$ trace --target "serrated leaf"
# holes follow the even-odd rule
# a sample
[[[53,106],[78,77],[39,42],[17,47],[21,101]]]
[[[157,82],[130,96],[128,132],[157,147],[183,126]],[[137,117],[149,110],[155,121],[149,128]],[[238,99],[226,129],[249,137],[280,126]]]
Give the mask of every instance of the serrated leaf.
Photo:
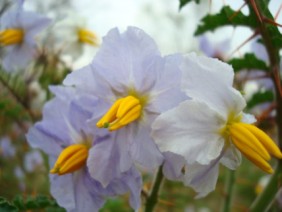
[[[0,211],[3,212],[16,212],[18,211],[17,207],[16,207],[10,203],[5,198],[1,197],[0,198]]]
[[[27,208],[25,208],[25,204],[23,198],[24,197],[17,195],[19,196],[17,196],[13,199],[13,203],[18,209],[23,210]]]
[[[231,64],[235,72],[237,72],[244,69],[252,70],[250,69],[257,70],[268,71],[268,67],[264,61],[259,59],[254,55],[256,54],[249,53],[245,54],[243,58],[235,58],[227,62],[230,64]]]
[[[233,10],[228,6],[224,6],[219,13],[212,15],[209,14],[202,19],[195,33],[195,35],[200,35],[208,31],[213,31],[218,28],[224,26],[247,26],[252,28],[256,28],[257,27],[257,23],[255,18],[253,15],[247,16],[245,16],[241,11],[237,12]]]
[[[55,200],[49,198],[49,197],[43,195],[39,195],[35,197],[28,197],[25,201],[22,196],[18,196],[14,198],[13,203],[18,208],[21,210],[30,210],[39,209],[43,209],[43,208],[47,210],[49,207],[50,211],[66,211],[58,205]]]
[[[198,5],[200,1],[201,0],[180,0],[180,4],[179,9],[180,9],[187,4],[192,1],[195,1]]]
[[[55,202],[51,201],[48,197],[42,195],[38,195],[35,200],[40,207],[44,208],[51,205],[55,205]]]
[[[247,109],[250,109],[257,105],[268,102],[272,102],[274,99],[274,95],[273,91],[269,90],[265,90],[267,91],[259,91],[253,95],[251,99],[247,102]]]

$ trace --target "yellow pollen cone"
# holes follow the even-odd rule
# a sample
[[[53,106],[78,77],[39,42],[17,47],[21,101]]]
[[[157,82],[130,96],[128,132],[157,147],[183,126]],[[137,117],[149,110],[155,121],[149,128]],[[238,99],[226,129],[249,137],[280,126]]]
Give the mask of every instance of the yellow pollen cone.
[[[256,152],[259,155],[265,160],[270,160],[271,158],[269,154],[265,148],[255,136],[247,129],[240,123],[235,123],[230,126],[230,133],[232,141],[236,140],[235,139],[239,142],[241,146],[244,146],[249,148]]]
[[[6,46],[10,45],[19,44],[23,42],[24,36],[24,31],[21,29],[7,29],[0,32],[0,43],[2,46]]]
[[[64,149],[59,156],[53,168],[50,172],[52,174],[56,174],[61,175],[73,172],[79,169],[85,165],[88,155],[88,149],[85,145],[81,144],[73,144]]]
[[[102,127],[109,128],[110,131],[116,130],[121,128],[121,127],[125,126],[139,118],[141,115],[142,107],[139,99],[136,98],[132,96],[128,96],[117,100],[108,111],[97,123],[97,127],[102,128]]]
[[[240,150],[243,155],[257,166],[264,171],[270,174],[274,173],[273,172],[273,170],[271,167],[268,163],[268,162],[263,159],[258,153],[248,146],[245,145],[241,142],[235,138],[232,138],[232,141],[235,146]]]
[[[277,158],[282,159],[282,154],[280,150],[273,140],[264,132],[255,126],[254,125],[242,123],[243,126],[247,129],[254,135],[257,137],[257,138],[265,148],[270,154]]]
[[[98,39],[95,33],[94,33],[87,29],[82,28],[78,30],[78,37],[80,42],[88,44],[95,46],[98,46]]]

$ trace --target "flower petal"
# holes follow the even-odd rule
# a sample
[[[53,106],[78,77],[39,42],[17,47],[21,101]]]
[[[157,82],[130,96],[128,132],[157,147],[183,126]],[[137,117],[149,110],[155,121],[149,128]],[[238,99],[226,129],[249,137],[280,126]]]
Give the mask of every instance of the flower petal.
[[[133,84],[139,87],[138,83],[144,82],[143,78],[146,77],[147,80],[147,76],[143,73],[149,70],[146,68],[149,61],[152,57],[160,55],[156,45],[152,38],[147,35],[140,29],[133,27],[129,27],[124,33],[120,33],[117,29],[113,29],[103,38],[103,42],[97,54],[92,63],[93,66],[106,81],[110,84],[112,88],[119,92],[124,91],[126,85]]]
[[[164,152],[163,154],[165,158],[164,164],[163,167],[163,173],[165,177],[171,180],[176,180],[178,181],[182,179],[183,175],[182,171],[186,163],[185,159],[183,156],[175,154],[171,152]]]
[[[67,174],[65,175],[60,176],[58,175],[49,175],[51,184],[50,187],[52,188],[50,188],[52,196],[54,197],[59,205],[63,207],[69,211],[71,211],[75,210],[75,203],[76,205],[75,196],[74,185],[72,177],[72,174]]]
[[[210,164],[204,165],[203,165],[196,163],[189,165],[187,165],[187,169],[185,175],[183,179],[184,183],[186,186],[190,186],[198,193],[196,197],[197,198],[205,197],[206,195],[215,189],[217,180],[218,179],[219,163],[219,158],[215,159],[215,160],[210,162]]]
[[[6,71],[10,72],[25,68],[32,58],[33,58],[35,51],[33,46],[30,46],[25,43],[22,43],[24,44],[10,46],[7,50],[6,54],[3,59],[3,66]]]
[[[155,64],[151,66],[150,74],[146,74],[152,79],[152,73],[156,72],[155,78],[155,82],[154,86],[150,89],[150,100],[151,98],[150,104],[147,108],[147,110],[152,111],[156,111],[159,113],[165,111],[174,107],[180,102],[187,98],[184,92],[180,91],[181,72],[179,68],[179,65],[183,58],[176,54],[174,55],[166,56],[166,57],[155,60]]]
[[[202,164],[209,164],[210,161],[218,157],[224,145],[224,138],[219,134],[219,130],[224,126],[225,122],[224,120],[217,112],[210,108],[204,103],[191,100],[187,100],[175,108],[160,115],[152,125],[153,131],[152,135],[155,141],[162,152],[170,151],[170,152],[181,155],[186,159],[188,163],[192,163],[196,161]]]
[[[96,191],[97,184],[90,179],[89,180],[90,177],[85,169],[82,170],[74,174],[73,175],[73,180],[75,195],[75,209],[74,211],[88,212],[90,210],[94,212],[98,212],[100,208],[104,205],[105,201],[105,199],[102,195],[102,194]]]
[[[30,128],[27,134],[26,135],[27,140],[30,146],[34,148],[38,148],[42,150],[47,154],[52,156],[58,156],[62,149],[57,139],[52,137],[48,135],[40,129],[39,129],[37,125],[33,126],[35,127]]]
[[[206,103],[211,107],[216,110],[220,113],[226,116],[231,111],[236,114],[242,111],[242,110],[246,105],[245,101],[241,94],[236,90],[232,88],[234,73],[230,65],[224,63],[216,59],[209,58],[202,56],[198,56],[194,54],[190,54],[185,56],[182,64],[181,65],[181,69],[183,73],[182,87],[186,94],[192,98],[197,99]]]
[[[121,174],[129,169],[132,165],[132,159],[129,154],[128,147],[129,146],[127,142],[126,136],[121,137],[115,132],[107,137],[101,138],[97,141],[94,141],[97,143],[89,150],[89,156],[87,160],[87,165],[89,169],[89,172],[92,177],[98,181],[105,187],[115,178],[120,178]]]
[[[228,168],[232,170],[235,170],[241,163],[242,157],[240,151],[235,148],[235,147],[231,142],[229,147],[224,151],[224,155],[223,156],[220,160],[220,163],[227,167]]]
[[[161,165],[163,161],[163,157],[157,146],[154,142],[150,136],[151,129],[147,126],[139,126],[139,129],[133,129],[133,131],[131,132],[134,136],[135,137],[132,141],[130,149],[130,153],[135,161],[145,168],[151,170],[151,171]]]

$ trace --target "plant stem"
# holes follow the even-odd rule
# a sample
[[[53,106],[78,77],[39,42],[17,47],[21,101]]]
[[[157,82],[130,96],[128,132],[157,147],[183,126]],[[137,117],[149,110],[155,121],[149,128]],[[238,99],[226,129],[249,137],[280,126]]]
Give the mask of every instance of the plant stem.
[[[224,204],[222,210],[222,212],[229,212],[231,208],[233,188],[234,183],[235,179],[235,171],[231,170],[227,170],[226,176],[225,193],[225,199]]]
[[[162,168],[164,167],[160,166],[158,170],[157,175],[156,175],[154,183],[149,196],[146,201],[145,210],[145,212],[152,212],[155,206],[158,201],[158,198],[159,190],[163,181],[163,177]]]
[[[22,107],[27,113],[28,114],[30,119],[34,122],[35,120],[35,118],[33,114],[30,110],[28,105],[24,102],[20,96],[15,92],[13,88],[11,88],[9,84],[0,76],[0,82],[8,91],[14,98]]]
[[[250,210],[251,212],[264,211],[268,211],[269,206],[270,207],[273,200],[280,186],[281,189],[282,178],[282,174],[281,171],[282,167],[282,163],[280,162],[275,172],[272,176],[268,184],[264,190],[256,199],[251,206]]]
[[[259,29],[269,57],[270,67],[270,71],[272,79],[273,80],[276,92],[276,104],[277,106],[276,111],[277,113],[276,118],[278,134],[278,143],[281,149],[282,145],[282,105],[281,84],[281,80],[279,76],[279,66],[280,62],[279,53],[279,48],[272,41],[271,30],[278,30],[276,26],[272,26],[270,30],[270,26],[267,27],[265,22],[263,20],[259,25]],[[275,172],[272,177],[270,181],[263,191],[252,204],[250,210],[255,212],[258,211],[266,211],[275,197],[278,190],[281,186],[282,178],[282,161],[279,159]],[[262,0],[254,0],[256,4],[257,8],[259,12],[263,18],[273,19],[267,5],[266,1]]]

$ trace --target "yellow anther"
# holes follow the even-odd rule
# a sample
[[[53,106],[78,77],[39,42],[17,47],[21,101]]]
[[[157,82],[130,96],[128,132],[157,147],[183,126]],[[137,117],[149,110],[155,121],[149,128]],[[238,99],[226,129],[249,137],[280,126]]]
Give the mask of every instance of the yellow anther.
[[[243,155],[257,166],[264,171],[270,174],[274,173],[273,172],[273,170],[266,160],[259,155],[259,154],[247,145],[246,145],[239,140],[236,139],[238,138],[233,138],[232,141],[235,146],[240,150]]]
[[[0,43],[2,46],[6,46],[10,45],[19,44],[23,42],[24,36],[24,31],[22,29],[18,29],[14,28],[16,29],[7,29],[0,32]]]
[[[96,35],[94,35],[96,34],[87,29],[82,28],[80,29],[79,29],[77,33],[78,33],[78,37],[80,42],[88,44],[95,46],[98,46],[98,39]]]
[[[254,125],[246,124],[241,124],[247,129],[254,135],[255,135],[268,152],[275,157],[280,159],[282,158],[282,154],[280,150],[273,140],[265,133],[261,130],[255,126]]]
[[[127,97],[119,99],[115,102],[109,110],[97,123],[97,127],[102,128],[102,127],[109,128],[110,131],[116,130],[124,126],[125,126],[139,118],[141,115],[142,107],[139,99],[136,98],[132,96],[127,96]]]
[[[81,168],[85,165],[88,155],[88,149],[86,145],[80,144],[73,144],[64,149],[59,156],[52,170],[50,170],[50,173],[55,174],[61,175],[74,172],[75,171]]]
[[[235,123],[231,125],[230,129],[230,133],[232,141],[235,139],[239,142],[244,146],[248,147],[259,154],[265,160],[270,160],[271,158],[269,154],[265,148],[255,136],[246,128],[241,124],[243,123]]]

